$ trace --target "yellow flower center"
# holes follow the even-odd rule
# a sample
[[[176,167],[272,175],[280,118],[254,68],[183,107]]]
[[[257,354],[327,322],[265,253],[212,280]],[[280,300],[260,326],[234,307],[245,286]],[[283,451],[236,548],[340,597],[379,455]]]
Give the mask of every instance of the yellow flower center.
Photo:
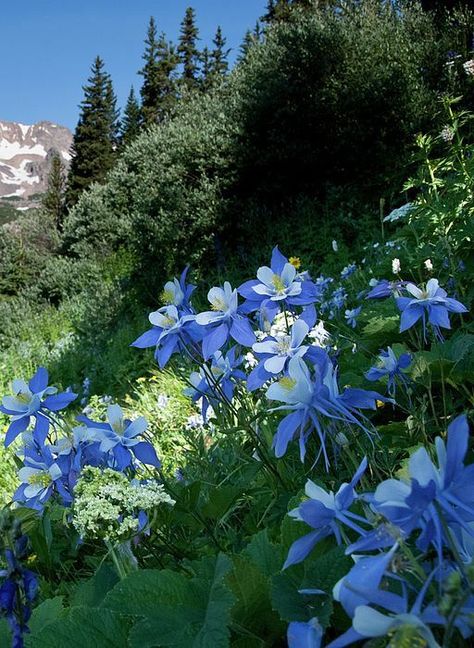
[[[277,292],[281,292],[285,290],[285,286],[281,278],[278,274],[274,274],[272,280],[272,282]]]
[[[172,304],[174,301],[174,295],[172,291],[170,290],[164,290],[162,293],[160,298],[162,303],[166,304],[167,305]]]
[[[280,386],[284,389],[288,391],[292,389],[296,384],[296,380],[293,379],[287,376],[282,378],[279,381]]]
[[[377,408],[381,408],[385,407],[385,403],[384,402],[380,400],[376,400],[376,404]]]
[[[164,316],[163,327],[166,328],[170,328],[176,323],[175,319],[168,315],[166,315]]]
[[[35,473],[31,474],[28,478],[28,483],[31,485],[38,485],[46,487],[52,482],[51,476],[48,472],[44,471],[43,472]]]
[[[31,397],[29,394],[21,392],[20,392],[16,395],[16,399],[22,403],[26,404],[30,403],[31,399]]]
[[[297,271],[301,266],[301,259],[298,257],[290,257],[289,259],[289,263],[294,266]]]
[[[211,303],[211,309],[214,311],[224,311],[226,310],[226,306],[225,301],[221,298],[214,298],[212,302]]]

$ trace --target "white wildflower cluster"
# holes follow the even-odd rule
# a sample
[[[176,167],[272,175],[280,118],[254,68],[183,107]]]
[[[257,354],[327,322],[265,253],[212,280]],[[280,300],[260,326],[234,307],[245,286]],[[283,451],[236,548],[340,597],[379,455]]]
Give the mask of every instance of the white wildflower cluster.
[[[463,64],[463,66],[465,73],[469,76],[474,76],[474,59],[470,59]]]
[[[441,130],[440,135],[441,139],[446,143],[450,143],[453,141],[455,133],[453,128],[450,126],[446,126]]]
[[[258,364],[258,360],[252,352],[247,352],[244,356],[244,367],[247,371],[253,369]]]
[[[324,348],[328,345],[328,342],[330,338],[329,332],[325,328],[324,323],[321,319],[316,326],[309,332],[308,337],[312,339],[312,344],[319,347]]]
[[[393,274],[399,274],[401,269],[401,264],[399,259],[398,258],[394,258],[392,261],[392,270]]]
[[[289,311],[284,311],[277,314],[274,319],[269,332],[271,336],[276,337],[288,334],[288,330],[292,325],[296,319],[294,315]]]
[[[130,482],[124,474],[110,469],[103,469],[88,466],[84,469],[74,490],[75,498],[73,508],[73,524],[82,538],[99,538],[109,541],[119,541],[132,537],[138,533],[139,529],[138,513],[142,512],[146,513],[163,504],[171,505],[175,503],[164,490],[163,486],[154,481],[142,482],[135,480]]]

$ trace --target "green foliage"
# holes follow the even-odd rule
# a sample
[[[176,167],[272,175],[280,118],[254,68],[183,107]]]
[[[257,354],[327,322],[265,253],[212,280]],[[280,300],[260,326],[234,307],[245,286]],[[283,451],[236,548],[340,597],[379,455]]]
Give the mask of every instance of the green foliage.
[[[209,558],[189,566],[195,575],[191,578],[177,572],[167,571],[144,571],[131,575],[115,587],[106,597],[102,607],[125,614],[144,618],[135,624],[130,635],[130,645],[136,648],[179,645],[184,648],[201,646],[208,648],[224,648],[228,647],[230,612],[234,598],[223,581],[231,568],[231,562],[225,555],[219,555],[215,558]]]

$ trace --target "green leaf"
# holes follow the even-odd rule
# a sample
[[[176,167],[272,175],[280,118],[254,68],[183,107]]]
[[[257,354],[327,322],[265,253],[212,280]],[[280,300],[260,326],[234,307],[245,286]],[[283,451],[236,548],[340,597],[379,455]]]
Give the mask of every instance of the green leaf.
[[[202,513],[206,518],[217,519],[223,517],[237,497],[241,494],[242,490],[240,486],[227,486],[214,487],[210,492],[209,500],[202,508]]]
[[[270,579],[252,562],[248,558],[239,555],[233,557],[233,570],[227,577],[226,581],[235,596],[236,600],[232,610],[232,618],[234,627],[248,631],[267,640],[272,638],[276,640],[285,630],[277,615],[272,609],[270,595]]]
[[[127,648],[129,631],[131,620],[110,610],[99,608],[76,607],[71,609],[67,617],[49,624],[36,635],[31,637],[34,648],[79,648]]]
[[[119,580],[117,573],[110,565],[103,564],[89,580],[81,582],[77,587],[71,599],[71,607],[77,606],[96,607],[100,605],[108,592],[114,587]]]
[[[272,579],[272,600],[273,606],[278,612],[281,618],[287,621],[305,621],[312,617],[316,616],[323,627],[328,627],[333,608],[332,599],[332,590],[334,586],[349,570],[353,563],[341,547],[336,547],[323,553],[312,559],[308,558],[304,564],[304,574],[301,578],[301,564],[291,568],[284,573],[276,576]],[[299,593],[299,589],[321,589],[325,594],[304,595]]]
[[[135,624],[130,634],[130,647],[135,648],[147,648],[155,646],[179,646],[179,648],[228,648],[230,633],[229,628],[231,607],[234,602],[234,596],[226,586],[224,580],[231,568],[231,560],[221,553],[217,558],[208,557],[197,563],[191,564],[197,574],[192,578],[169,570],[148,570],[135,572],[119,583],[107,596],[103,606],[131,615],[147,617]]]
[[[260,570],[265,576],[269,577],[280,571],[284,562],[284,555],[282,545],[275,545],[269,541],[267,528],[254,536],[249,544],[242,553],[250,559]]]
[[[63,607],[63,596],[59,596],[54,598],[45,600],[38,606],[34,609],[30,620],[28,624],[31,632],[31,636],[26,635],[26,646],[34,646],[34,642],[32,638],[48,625],[53,622],[65,616],[66,613]]]
[[[396,332],[398,330],[399,322],[399,316],[376,316],[378,317],[371,318],[362,331],[363,336],[371,337],[389,334]]]

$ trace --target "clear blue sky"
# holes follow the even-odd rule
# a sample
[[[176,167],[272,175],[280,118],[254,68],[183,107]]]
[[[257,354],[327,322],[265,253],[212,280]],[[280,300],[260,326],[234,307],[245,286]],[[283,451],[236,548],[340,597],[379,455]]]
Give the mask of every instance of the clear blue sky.
[[[28,0],[21,2],[4,0],[1,7],[0,68],[0,119],[30,123],[45,119],[74,128],[78,117],[78,105],[82,98],[82,86],[86,81],[93,58],[98,54],[105,60],[106,68],[112,76],[120,107],[124,104],[132,83],[138,92],[142,80],[136,73],[142,64],[143,43],[150,14],[156,18],[158,30],[166,33],[169,39],[176,40],[185,8],[190,5],[195,8],[201,40],[200,45],[210,44],[218,24],[222,27],[228,47],[232,47],[231,58],[235,56],[246,29],[253,28],[257,19],[264,11],[266,0]]]

